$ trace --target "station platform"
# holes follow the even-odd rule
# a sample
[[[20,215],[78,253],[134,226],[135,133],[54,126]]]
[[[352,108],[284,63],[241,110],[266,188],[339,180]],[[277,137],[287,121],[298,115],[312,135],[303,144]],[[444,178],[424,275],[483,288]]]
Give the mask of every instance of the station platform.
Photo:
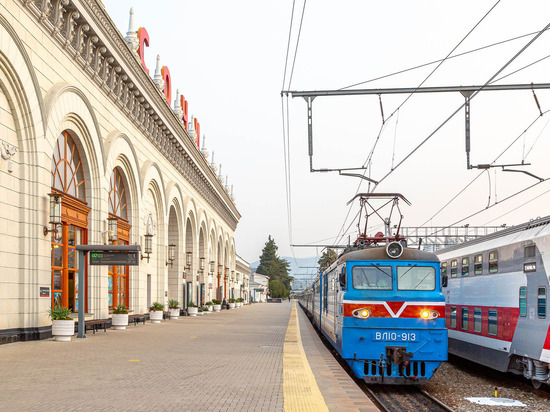
[[[199,317],[182,317],[178,320],[168,320],[161,323],[131,326],[125,331],[108,330],[66,343],[47,340],[0,345],[0,411],[38,410],[227,411],[372,411],[378,410],[341,367],[321,341],[307,318],[297,304],[285,303],[256,304]]]

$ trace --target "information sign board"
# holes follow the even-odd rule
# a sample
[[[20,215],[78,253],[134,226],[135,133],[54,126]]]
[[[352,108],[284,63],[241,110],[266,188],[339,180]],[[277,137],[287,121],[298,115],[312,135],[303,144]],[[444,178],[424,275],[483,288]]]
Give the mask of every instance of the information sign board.
[[[139,253],[137,252],[99,251],[90,251],[90,265],[114,265],[131,266],[135,266],[139,265]]]

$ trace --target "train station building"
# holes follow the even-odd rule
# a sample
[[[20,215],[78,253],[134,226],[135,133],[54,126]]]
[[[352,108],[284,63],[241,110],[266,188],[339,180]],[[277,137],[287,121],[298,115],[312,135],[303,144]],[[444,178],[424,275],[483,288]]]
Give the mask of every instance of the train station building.
[[[99,0],[0,0],[0,135],[2,155],[0,161],[0,237],[2,245],[0,256],[0,341],[28,340],[50,337],[51,323],[47,311],[56,304],[68,307],[74,312],[84,309],[91,318],[106,319],[117,305],[123,304],[135,313],[145,313],[151,303],[177,299],[182,306],[191,301],[202,303],[213,298],[248,297],[248,263],[237,256],[234,234],[240,217],[232,192],[201,145],[200,124],[188,116],[187,102],[176,93],[174,98],[168,69],[163,66],[149,72],[140,56],[148,43],[147,30],[137,28],[131,19],[127,35],[120,33]],[[141,244],[140,266],[88,266],[84,285],[78,285],[77,244]],[[85,302],[78,302],[78,290],[85,287]]]

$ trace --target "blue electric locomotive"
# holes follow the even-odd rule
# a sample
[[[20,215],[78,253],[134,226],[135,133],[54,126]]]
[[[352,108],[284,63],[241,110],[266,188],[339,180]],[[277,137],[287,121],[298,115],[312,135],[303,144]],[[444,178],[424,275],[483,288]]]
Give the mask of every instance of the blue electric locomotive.
[[[447,360],[447,331],[445,327],[445,300],[441,290],[439,261],[435,254],[406,247],[404,240],[397,235],[390,241],[380,233],[377,238],[358,239],[353,246],[344,251],[299,297],[301,304],[318,328],[350,366],[356,376],[370,383],[393,384],[422,384],[431,378],[442,362]]]

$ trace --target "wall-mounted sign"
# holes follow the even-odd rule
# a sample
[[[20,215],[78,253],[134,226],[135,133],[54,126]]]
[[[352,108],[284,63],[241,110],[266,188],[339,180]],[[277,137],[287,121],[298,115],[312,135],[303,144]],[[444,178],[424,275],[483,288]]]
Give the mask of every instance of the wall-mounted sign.
[[[48,287],[40,287],[40,297],[50,297],[50,288]]]
[[[90,265],[114,265],[131,266],[135,266],[139,265],[139,252],[120,252],[102,251],[98,252],[92,251],[90,254]]]

